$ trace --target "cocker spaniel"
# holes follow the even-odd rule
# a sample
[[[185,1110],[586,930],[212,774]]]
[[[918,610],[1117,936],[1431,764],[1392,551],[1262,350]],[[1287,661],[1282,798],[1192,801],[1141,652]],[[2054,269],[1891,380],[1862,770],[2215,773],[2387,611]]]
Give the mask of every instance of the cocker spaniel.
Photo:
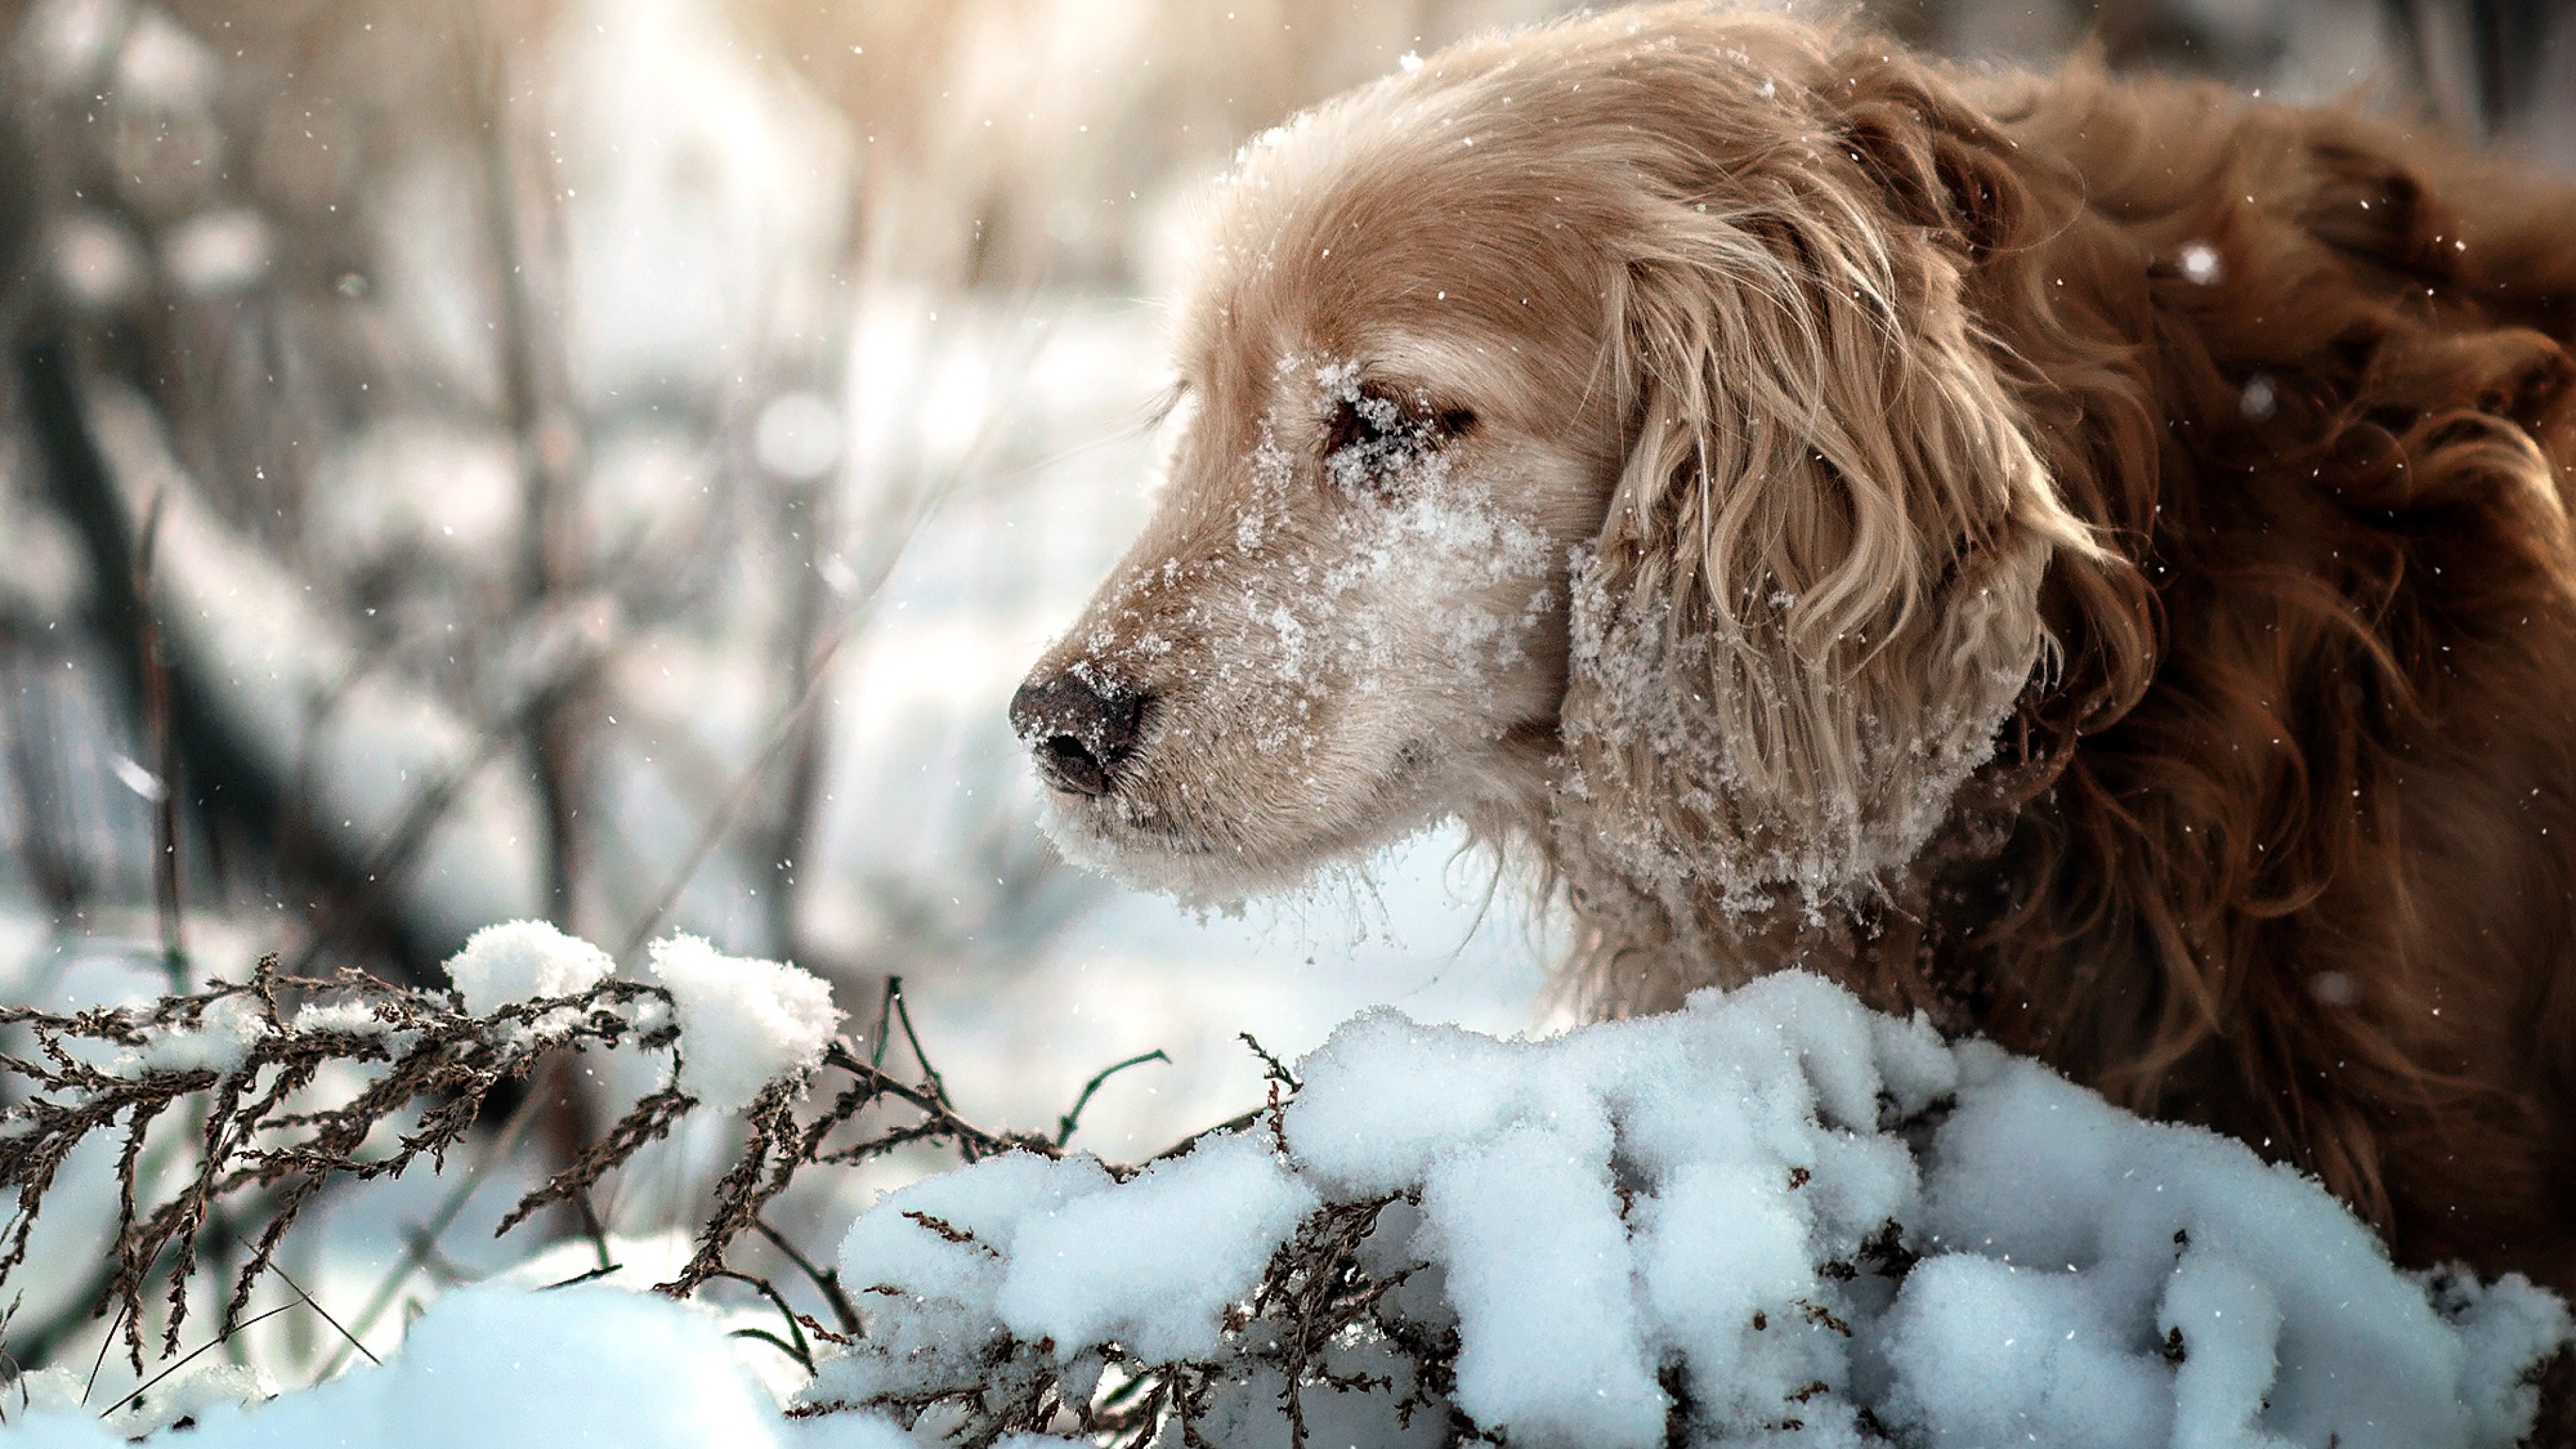
[[[1221,188],[1202,277],[1183,317],[1169,485],[1145,534],[1013,702],[1068,850],[1143,884],[1224,897],[1286,884],[1446,815],[1538,866],[1581,923],[1570,978],[1598,1013],[1640,1012],[1792,962],[2037,1056],[2141,1112],[2210,1124],[2317,1175],[2386,1232],[2401,1262],[2463,1261],[2576,1289],[2576,409],[2576,192],[2351,110],[2290,108],[2191,83],[1954,73],[1864,31],[1684,6],[1619,11],[1464,44],[1319,109],[1250,146]]]

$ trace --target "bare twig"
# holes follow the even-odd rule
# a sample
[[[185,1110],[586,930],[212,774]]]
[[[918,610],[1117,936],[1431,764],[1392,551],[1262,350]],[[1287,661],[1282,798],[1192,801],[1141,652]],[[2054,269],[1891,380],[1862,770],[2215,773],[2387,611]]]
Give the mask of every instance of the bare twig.
[[[541,1094],[532,1092],[472,1164],[355,1320],[332,1315],[276,1259],[285,1233],[328,1183],[392,1176],[425,1157],[435,1166],[472,1130],[493,1090],[534,1076],[564,1049],[682,1049],[665,989],[612,979],[571,997],[508,1004],[474,1017],[445,997],[346,972],[328,981],[281,976],[270,959],[249,980],[138,1005],[65,1013],[0,1006],[0,1027],[26,1031],[34,1050],[0,1057],[0,1075],[22,1079],[21,1105],[0,1110],[0,1189],[16,1189],[20,1213],[0,1257],[0,1282],[22,1262],[36,1213],[68,1154],[93,1135],[120,1142],[118,1226],[106,1299],[116,1310],[99,1355],[121,1336],[138,1376],[145,1372],[144,1294],[167,1284],[157,1383],[212,1345],[179,1352],[200,1247],[239,1221],[245,1260],[225,1270],[231,1284],[214,1343],[293,1305],[247,1313],[252,1288],[272,1274],[341,1339],[323,1375],[370,1351],[363,1338],[416,1268],[440,1266],[436,1248],[487,1171],[523,1141]],[[850,1347],[866,1342],[868,1319],[838,1276],[764,1215],[807,1169],[868,1162],[910,1144],[938,1143],[970,1162],[1014,1151],[1059,1158],[1099,1089],[1123,1070],[1169,1057],[1156,1050],[1095,1072],[1049,1134],[992,1132],[960,1117],[908,1011],[899,984],[890,983],[884,1012],[914,1054],[917,1076],[899,1077],[844,1037],[829,1044],[817,1069],[775,1079],[745,1111],[745,1145],[718,1183],[688,1264],[660,1291],[687,1296],[720,1279],[747,1284],[779,1310],[781,1327],[743,1329],[813,1368],[817,1338]],[[1330,1208],[1271,1269],[1254,1309],[1269,1316],[1290,1383],[1336,1383],[1315,1356],[1373,1309],[1375,1289],[1350,1261],[1380,1203]],[[997,1432],[1040,1431],[1064,1412],[1124,1441],[1156,1422],[1177,1426],[1186,1445],[1212,1401],[1210,1366],[1126,1364],[1122,1371],[1156,1379],[1113,1413],[1095,1415],[1088,1390],[1047,1369],[985,1405]],[[621,1120],[513,1206],[500,1232],[555,1204],[577,1205],[698,1106],[672,1085],[642,1096]],[[755,1233],[807,1277],[838,1327],[801,1314],[777,1282],[728,1261],[741,1236]],[[194,1166],[170,1189],[138,1166],[153,1122],[185,1120]],[[357,1084],[313,1104],[326,1065],[359,1068]],[[281,1009],[282,997],[331,1007],[318,1017]],[[600,1263],[574,1282],[616,1271],[599,1228]],[[805,1100],[817,1080],[836,1084],[818,1106]],[[963,1239],[964,1231],[925,1217],[930,1228]],[[394,1141],[369,1147],[400,1116]]]
[[[339,1333],[348,1346],[367,1358],[371,1364],[381,1364],[381,1360],[364,1346],[362,1342],[325,1309],[280,1266],[272,1264],[271,1271],[283,1282],[330,1327]]]
[[[1080,1116],[1101,1086],[1111,1077],[1124,1070],[1150,1062],[1169,1063],[1170,1057],[1160,1048],[1129,1058],[1104,1069],[1088,1080],[1070,1109],[1060,1117],[1055,1142],[1058,1147],[1066,1146],[1077,1127]]]
[[[1268,1050],[1247,1030],[1236,1035],[1264,1064],[1266,1079],[1279,1084],[1292,1092],[1301,1090],[1301,1083],[1292,1071],[1275,1055]]]
[[[422,1266],[493,1167],[513,1153],[537,1119],[539,1103],[532,1093],[520,1103],[501,1130],[488,1140],[466,1173],[452,1186],[436,1211],[410,1236],[404,1256],[387,1272],[356,1321],[356,1334],[365,1334],[391,1305],[405,1280]],[[348,1357],[345,1345],[324,1367],[319,1377],[327,1379],[337,1372]]]
[[[894,1006],[901,987],[901,975],[891,973],[886,979],[880,1000],[880,1008],[870,1040],[870,1067],[881,1067],[889,1044]]]
[[[599,1280],[619,1271],[623,1265],[615,1262],[605,1262],[574,1276],[543,1285],[538,1291],[552,1291]]]
[[[788,1238],[763,1219],[754,1218],[753,1227],[812,1282],[833,1313],[841,1331],[846,1336],[854,1338],[863,1333],[863,1321],[842,1283],[837,1268],[821,1268]]]
[[[113,1345],[123,1320],[124,1306],[121,1302],[117,1308],[117,1314],[110,1322],[106,1331],[102,1337],[99,1350],[85,1384],[81,1402],[86,1405],[110,1349]]]
[[[888,996],[899,1023],[932,1095],[944,1109],[950,1104],[943,1080],[929,1060],[922,1046],[908,1010],[908,1001],[903,992],[900,976],[889,977]]]
[[[666,1088],[641,1098],[600,1142],[592,1145],[539,1187],[526,1194],[493,1230],[496,1238],[545,1207],[579,1199],[611,1171],[629,1161],[642,1147],[666,1137],[679,1119],[696,1105],[694,1100],[673,1088]],[[603,1242],[598,1246],[602,1260],[608,1256]]]
[[[102,1418],[110,1417],[141,1398],[151,1389],[206,1352],[226,1343],[239,1332],[290,1310],[297,1305],[288,1302],[226,1327],[205,1343],[169,1364],[101,1414]]]
[[[792,1345],[758,1329],[736,1330],[737,1335],[763,1338],[780,1346],[810,1373],[815,1368],[815,1361],[800,1318],[777,1288],[766,1278],[730,1269],[719,1269],[709,1276],[746,1284],[760,1293],[775,1307],[794,1341]]]

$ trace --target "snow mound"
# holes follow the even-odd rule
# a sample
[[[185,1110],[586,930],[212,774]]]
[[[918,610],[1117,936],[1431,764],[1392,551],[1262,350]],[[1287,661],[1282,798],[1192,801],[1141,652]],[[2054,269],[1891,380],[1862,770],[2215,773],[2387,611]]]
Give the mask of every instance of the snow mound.
[[[1156,1164],[1114,1191],[1079,1196],[1021,1223],[996,1303],[1005,1324],[1021,1338],[1077,1343],[1123,1342],[1150,1362],[1206,1357],[1219,1351],[1221,1318],[1232,1303],[1250,1295],[1274,1251],[1318,1204],[1316,1196],[1255,1139],[1220,1136],[1181,1157]]]
[[[444,967],[470,1015],[483,1016],[511,1004],[581,995],[614,973],[614,963],[603,950],[542,920],[518,920],[484,927],[474,932]]]
[[[796,1435],[738,1362],[719,1325],[709,1316],[656,1297],[593,1284],[547,1292],[489,1285],[455,1292],[433,1303],[412,1327],[400,1352],[381,1367],[363,1367],[321,1386],[246,1406],[221,1393],[197,1394],[189,1405],[196,1427],[167,1442],[196,1449],[320,1449],[324,1446],[365,1446],[369,1449],[557,1449],[574,1444],[618,1445],[620,1449],[770,1449],[795,1444],[894,1449],[909,1442],[889,1426],[855,1418],[828,1437]],[[126,1439],[73,1404],[31,1412],[0,1435],[29,1449],[105,1449]]]
[[[833,1006],[828,982],[787,963],[722,955],[703,939],[682,933],[651,945],[650,970],[671,991],[682,1034],[681,1087],[714,1112],[735,1112],[749,1105],[773,1080],[818,1066],[844,1015]]]
[[[1914,1444],[2500,1446],[2514,1442],[2537,1408],[2526,1374],[2570,1338],[2566,1309],[2524,1280],[2398,1273],[2372,1234],[2321,1188],[2211,1132],[2138,1120],[2026,1060],[1868,1011],[1830,982],[1789,971],[1661,1017],[1593,1026],[1547,1042],[1503,1041],[1378,1010],[1349,1022],[1299,1067],[1303,1088],[1283,1112],[1121,1181],[1090,1159],[1002,1156],[891,1194],[851,1229],[840,1270],[874,1308],[869,1337],[822,1369],[809,1400],[893,1409],[922,1433],[951,1431],[981,1402],[1090,1402],[1112,1365],[1111,1385],[1183,1357],[1197,1365],[1195,1431],[1213,1445],[1289,1443],[1282,1341],[1303,1331],[1280,1304],[1281,1265],[1339,1233],[1366,1236],[1337,1281],[1362,1283],[1364,1310],[1296,1370],[1309,1443],[1445,1443],[1450,1408],[1515,1445]]]

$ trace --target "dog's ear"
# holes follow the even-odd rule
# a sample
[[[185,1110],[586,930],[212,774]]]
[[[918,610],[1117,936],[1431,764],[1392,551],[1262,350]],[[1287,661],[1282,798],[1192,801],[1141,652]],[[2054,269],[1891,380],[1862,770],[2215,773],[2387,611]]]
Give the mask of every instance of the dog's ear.
[[[1973,176],[1917,170],[1920,192],[1891,187],[1881,165],[1848,147],[1815,163],[1729,178],[1723,205],[1668,197],[1611,281],[1611,374],[1623,389],[1628,445],[1602,533],[1574,573],[1573,665],[1564,708],[1566,828],[1584,831],[1583,854],[1614,859],[1627,882],[1677,910],[1715,890],[1731,913],[1796,903],[1808,911],[1864,898],[1922,849],[2052,651],[2039,594],[2054,555],[2100,556],[2092,532],[2065,507],[1960,293],[1982,237],[1928,224],[1984,199]]]

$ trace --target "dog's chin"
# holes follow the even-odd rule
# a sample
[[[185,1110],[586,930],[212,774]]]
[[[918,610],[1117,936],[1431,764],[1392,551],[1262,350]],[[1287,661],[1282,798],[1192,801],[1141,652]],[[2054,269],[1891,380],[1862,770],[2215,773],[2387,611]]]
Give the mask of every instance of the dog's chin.
[[[1258,830],[1221,821],[1209,826],[1187,822],[1119,792],[1097,797],[1049,788],[1041,826],[1065,859],[1129,885],[1195,905],[1226,906],[1252,897],[1301,891],[1334,867],[1356,862],[1455,815],[1457,806],[1437,788],[1437,771],[1427,753],[1408,749],[1348,800],[1307,822],[1266,821]]]

